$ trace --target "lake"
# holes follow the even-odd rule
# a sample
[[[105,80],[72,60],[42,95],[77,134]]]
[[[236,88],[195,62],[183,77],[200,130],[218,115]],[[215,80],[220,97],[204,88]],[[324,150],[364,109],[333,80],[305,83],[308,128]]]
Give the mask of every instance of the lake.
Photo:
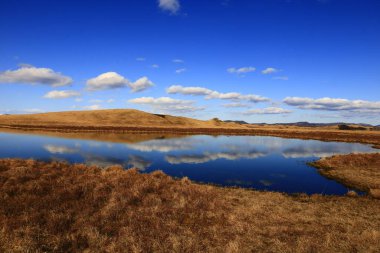
[[[136,167],[142,172],[150,172],[156,170],[163,170],[166,174],[176,177],[187,177],[194,181],[202,183],[210,183],[225,186],[236,186],[255,189],[291,193],[324,194],[329,195],[333,194],[344,195],[349,189],[343,185],[320,175],[315,168],[308,166],[307,162],[313,161],[321,157],[357,152],[374,152],[375,150],[368,145],[354,143],[326,142],[311,140],[287,139],[277,137],[257,136],[212,136],[200,135],[179,137],[175,136],[125,134],[113,135],[112,139],[99,133],[93,134],[92,140],[71,137],[67,138],[19,133],[0,133],[0,158],[30,158],[47,161],[54,160],[60,160],[72,163],[82,163],[104,167],[112,165],[120,165],[126,168]],[[76,134],[83,138],[86,134]]]

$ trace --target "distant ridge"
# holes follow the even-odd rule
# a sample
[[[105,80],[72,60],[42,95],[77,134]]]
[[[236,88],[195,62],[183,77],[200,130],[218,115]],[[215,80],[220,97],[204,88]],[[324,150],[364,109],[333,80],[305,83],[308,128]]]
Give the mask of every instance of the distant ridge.
[[[239,120],[226,120],[224,122],[231,123],[244,124],[242,125],[246,124],[250,124],[245,121]]]
[[[370,124],[364,123],[349,123],[343,122],[323,123],[311,123],[306,121],[290,123],[248,123],[244,121],[232,120],[227,120],[223,122],[233,122],[243,124],[262,125],[280,125],[291,126],[310,127],[315,127],[332,126],[343,125],[341,124],[349,125],[353,125],[367,127],[379,127],[380,125],[374,126]]]

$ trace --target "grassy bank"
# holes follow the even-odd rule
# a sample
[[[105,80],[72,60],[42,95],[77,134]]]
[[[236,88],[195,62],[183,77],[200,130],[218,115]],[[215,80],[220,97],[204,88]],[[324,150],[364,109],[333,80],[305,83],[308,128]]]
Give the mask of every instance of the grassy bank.
[[[279,193],[251,191],[242,189],[234,189],[195,184],[186,179],[176,180],[159,172],[148,174],[140,174],[135,170],[125,170],[115,167],[104,170],[98,168],[56,162],[46,163],[30,160],[0,159],[0,252],[27,251],[52,251],[127,252],[249,252],[254,251],[269,252],[376,252],[380,246],[380,201],[367,197],[301,196],[291,196]]]
[[[318,168],[320,173],[325,176],[341,182],[346,185],[360,190],[369,192],[374,197],[380,198],[380,153],[373,154],[357,154],[339,155],[322,159],[310,164]]]
[[[125,136],[129,135],[141,134],[155,136],[159,136],[163,138],[166,136],[169,138],[190,135],[204,134],[207,135],[229,135],[272,136],[286,138],[308,139],[326,141],[350,142],[357,143],[372,144],[374,148],[380,148],[380,131],[345,131],[333,129],[327,129],[299,127],[287,127],[275,126],[277,127],[253,126],[239,129],[229,128],[172,128],[166,127],[162,128],[154,127],[100,127],[54,126],[46,126],[14,125],[10,126],[6,125],[0,125],[0,132],[27,133],[47,135],[61,137],[98,140],[103,140],[121,142]],[[117,136],[124,136],[118,139]]]
[[[78,111],[56,112],[38,114],[18,115],[0,115],[0,128],[2,132],[4,129],[13,130],[26,130],[36,132],[40,131],[58,133],[61,135],[69,135],[86,133],[90,136],[93,133],[126,133],[165,134],[174,135],[183,134],[187,135],[192,134],[225,135],[251,135],[274,136],[288,138],[311,139],[327,141],[357,142],[371,144],[380,147],[380,131],[375,131],[371,128],[364,130],[341,130],[338,125],[305,127],[299,126],[283,125],[239,124],[231,122],[224,122],[217,119],[207,120],[206,121],[183,117],[155,114],[129,109],[114,109],[112,110]],[[363,129],[349,125],[347,129]]]

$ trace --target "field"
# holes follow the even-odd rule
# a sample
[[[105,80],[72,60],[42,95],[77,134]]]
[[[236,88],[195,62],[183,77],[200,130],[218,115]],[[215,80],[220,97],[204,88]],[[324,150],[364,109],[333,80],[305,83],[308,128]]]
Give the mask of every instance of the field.
[[[54,135],[71,137],[77,133],[76,136],[86,136],[93,139],[100,138],[98,134],[90,134],[100,132],[105,133],[110,136],[113,134],[134,133],[140,133],[166,135],[172,136],[183,134],[235,135],[251,135],[274,136],[286,138],[313,139],[327,141],[357,142],[362,143],[373,144],[375,148],[380,146],[380,132],[369,128],[366,130],[340,130],[338,125],[309,127],[281,125],[268,125],[250,124],[244,125],[230,122],[228,123],[215,119],[205,121],[183,117],[179,117],[167,115],[158,115],[130,109],[122,110],[114,110],[82,111],[48,113],[27,115],[0,115],[0,128],[3,131],[14,130],[26,130],[36,132],[52,132]]]
[[[292,196],[279,193],[217,187],[192,183],[188,179],[176,180],[159,172],[148,174],[140,174],[135,170],[124,170],[118,167],[112,167],[105,170],[83,165],[72,165],[58,162],[46,163],[29,160],[18,160],[6,159],[0,161],[0,227],[0,251],[5,252],[84,251],[95,252],[275,252],[376,252],[380,247],[380,201],[369,197],[340,197],[315,195],[311,196],[302,195]]]

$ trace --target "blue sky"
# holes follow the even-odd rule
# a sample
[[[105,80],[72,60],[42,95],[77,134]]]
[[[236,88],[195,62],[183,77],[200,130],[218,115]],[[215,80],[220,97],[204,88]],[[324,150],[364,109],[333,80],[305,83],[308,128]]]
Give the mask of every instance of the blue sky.
[[[213,118],[245,120],[249,122],[290,122],[299,121],[322,122],[364,122],[380,125],[380,1],[362,0],[218,0],[202,1],[180,0],[123,0],[94,1],[1,0],[0,5],[0,28],[2,32],[0,43],[0,113],[27,113],[51,111],[121,108],[132,108],[153,112],[187,116],[203,119]]]

